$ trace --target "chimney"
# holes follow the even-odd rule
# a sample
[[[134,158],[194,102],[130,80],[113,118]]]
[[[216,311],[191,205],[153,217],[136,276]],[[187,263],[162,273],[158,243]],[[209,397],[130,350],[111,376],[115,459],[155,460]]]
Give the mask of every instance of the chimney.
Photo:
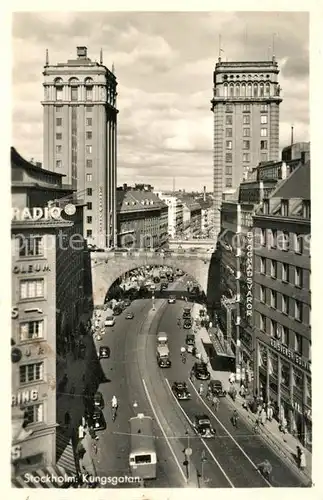
[[[77,49],[77,55],[78,59],[86,59],[87,57],[87,47],[83,46],[78,46]]]
[[[203,201],[206,202],[206,186],[204,186],[203,189]]]

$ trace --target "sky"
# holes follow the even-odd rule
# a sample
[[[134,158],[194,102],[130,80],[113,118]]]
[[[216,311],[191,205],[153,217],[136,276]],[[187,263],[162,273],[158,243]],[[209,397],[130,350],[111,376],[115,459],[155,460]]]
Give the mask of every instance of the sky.
[[[175,189],[202,190],[204,185],[211,191],[213,183],[213,115],[210,109],[213,92],[213,72],[219,51],[219,36],[221,34],[222,60],[234,61],[253,60],[268,60],[273,54],[273,32],[275,53],[281,72],[279,76],[283,100],[280,106],[280,148],[290,144],[291,126],[294,125],[294,141],[309,141],[309,16],[304,12],[73,12],[18,12],[13,15],[13,52],[12,93],[13,105],[12,144],[24,158],[42,162],[43,152],[43,130],[41,101],[43,97],[42,74],[47,48],[50,65],[76,58],[76,46],[88,46],[88,56],[93,60],[99,60],[101,47],[105,65],[111,69],[113,62],[118,82],[118,184],[140,182],[150,183],[158,189],[172,189],[175,177]]]

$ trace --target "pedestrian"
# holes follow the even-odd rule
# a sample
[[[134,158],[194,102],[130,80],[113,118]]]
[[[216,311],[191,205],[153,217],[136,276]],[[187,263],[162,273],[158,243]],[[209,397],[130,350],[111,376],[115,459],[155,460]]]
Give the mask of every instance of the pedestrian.
[[[301,449],[299,445],[298,444],[296,448],[297,458],[297,463],[298,467],[300,467],[301,451]]]
[[[233,373],[231,372],[230,376],[229,377],[229,381],[232,385],[235,381],[235,377]]]
[[[199,387],[199,395],[202,396],[204,392],[204,386],[202,382]]]
[[[260,420],[262,425],[265,425],[267,417],[266,412],[264,408],[262,408],[260,415]]]
[[[239,390],[241,397],[243,397],[244,399],[245,395],[245,387],[243,383],[243,381],[240,387],[240,392]]]
[[[280,431],[284,434],[286,434],[287,430],[286,428],[287,426],[287,422],[285,417],[284,416],[281,418],[280,425]]]
[[[306,466],[306,457],[304,452],[301,448],[300,453],[300,459],[299,464],[300,464],[299,466],[301,470],[304,470]]]
[[[273,418],[273,409],[270,402],[269,402],[267,406],[267,418],[269,422],[271,422]]]
[[[215,396],[213,396],[212,405],[217,413],[218,410],[219,408],[219,399]]]

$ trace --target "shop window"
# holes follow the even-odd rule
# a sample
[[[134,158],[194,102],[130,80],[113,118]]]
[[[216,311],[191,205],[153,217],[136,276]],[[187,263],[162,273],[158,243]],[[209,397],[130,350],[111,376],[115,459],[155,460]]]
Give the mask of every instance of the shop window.
[[[44,323],[42,319],[37,321],[32,321],[21,323],[19,328],[20,336],[20,340],[21,342],[25,341],[39,338],[43,338],[43,327]]]
[[[301,393],[303,393],[304,383],[304,375],[302,371],[295,367],[293,367],[293,384],[295,389],[297,390]]]
[[[290,371],[290,365],[282,362],[281,365],[281,382],[285,387],[289,389],[291,384]]]

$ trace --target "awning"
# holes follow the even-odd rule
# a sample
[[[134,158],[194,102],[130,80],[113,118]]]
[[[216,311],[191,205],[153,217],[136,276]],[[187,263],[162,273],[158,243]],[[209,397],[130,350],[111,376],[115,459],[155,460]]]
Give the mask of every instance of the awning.
[[[37,469],[36,471],[24,473],[24,474],[11,479],[12,486],[16,488],[63,488],[65,489],[73,486],[76,482],[76,476],[72,473],[67,471],[61,466],[56,465],[54,466],[48,466],[41,469]]]

